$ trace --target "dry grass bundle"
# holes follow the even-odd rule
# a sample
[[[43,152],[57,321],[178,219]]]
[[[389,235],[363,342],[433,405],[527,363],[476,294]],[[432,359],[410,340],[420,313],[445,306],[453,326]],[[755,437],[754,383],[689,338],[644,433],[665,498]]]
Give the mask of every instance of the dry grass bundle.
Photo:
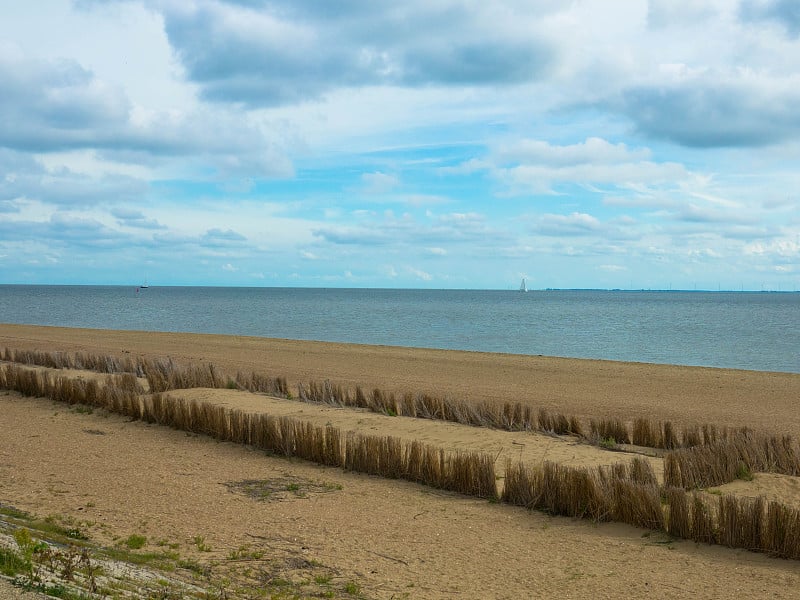
[[[439,487],[441,482],[444,481],[445,465],[445,453],[443,449],[434,447],[423,443],[422,447],[420,471],[420,482],[431,487]]]
[[[719,442],[712,445],[674,450],[664,455],[664,485],[689,489],[704,488],[724,484],[736,478],[736,474],[739,463],[736,448],[726,442]]]
[[[326,456],[326,440],[324,427],[316,426],[312,422],[294,421],[295,455],[300,458],[321,464],[323,464]]]
[[[588,518],[597,521],[607,520],[611,512],[607,489],[597,471],[584,468],[574,468],[546,461],[541,466],[538,484],[539,488],[534,507],[553,514],[575,517]]]
[[[240,444],[251,445],[252,431],[251,414],[239,409],[228,410],[228,431],[225,440]]]
[[[374,412],[395,416],[397,416],[400,412],[394,393],[386,394],[382,393],[379,389],[374,389],[369,401],[370,405],[369,408]]]
[[[28,365],[36,365],[54,369],[73,368],[73,362],[68,354],[60,352],[43,352],[35,350],[11,350],[6,347],[2,357],[4,361]]]
[[[506,503],[531,509],[535,507],[538,496],[538,476],[535,470],[525,465],[521,462],[514,462],[510,459],[507,459],[505,469],[505,477],[501,500]]]
[[[295,419],[284,416],[280,416],[277,421],[277,425],[279,433],[278,444],[275,451],[284,456],[291,457],[296,455],[296,423]]]
[[[718,518],[719,530],[718,540],[720,544],[735,548],[742,548],[750,550],[760,550],[762,546],[762,528],[765,518],[765,501],[763,497],[756,498],[738,497],[731,495],[724,495],[719,498]]]
[[[630,443],[630,437],[626,425],[621,421],[617,419],[603,419],[599,421],[591,420],[590,425],[590,434],[592,439],[597,442],[609,440],[616,444],[626,444]]]
[[[643,418],[636,418],[633,424],[631,435],[632,443],[639,446],[654,448],[659,448],[663,446],[663,441],[661,428],[654,425],[649,419]]]
[[[143,361],[143,370],[151,392],[156,393],[170,390],[203,387],[208,388],[235,387],[233,380],[226,377],[211,364],[204,366],[179,366],[170,359],[159,359]]]
[[[341,433],[339,429],[329,425],[325,428],[325,445],[322,463],[328,466],[339,467],[343,466],[343,459],[341,443]]]
[[[532,410],[530,406],[525,406],[518,402],[514,403],[504,403],[502,410],[502,417],[498,427],[494,423],[494,419],[490,419],[495,427],[510,431],[526,431],[532,429]],[[483,405],[483,413],[491,417],[493,412],[488,405]]]
[[[248,374],[237,372],[235,382],[238,388],[257,393],[265,393],[271,395],[285,398],[289,396],[289,391],[287,382],[284,377],[278,377],[274,378],[252,372]]]
[[[713,509],[705,502],[699,493],[692,494],[691,511],[691,516],[690,537],[694,542],[713,544],[717,543],[717,531]]]
[[[661,505],[660,487],[656,484],[642,484],[623,479],[615,479],[610,482],[613,496],[613,508],[612,519],[640,527],[656,530],[665,530],[664,515]]]
[[[6,365],[3,370],[4,376],[4,388],[10,390],[18,392],[24,396],[35,397],[40,397],[44,395],[45,384],[42,376],[34,370],[21,368],[15,365]]]
[[[669,420],[661,424],[662,432],[662,447],[669,450],[680,447],[680,443],[677,434],[673,425]]]
[[[772,472],[790,475],[800,474],[800,448],[793,438],[786,436],[774,436],[758,435],[749,430],[742,429],[732,432],[726,432],[725,440],[706,445],[676,450],[665,455],[665,484],[687,489],[708,487],[725,484],[738,478],[749,478],[753,472]]]
[[[570,419],[562,414],[553,415],[543,408],[540,408],[537,416],[537,425],[539,430],[560,435],[572,434],[581,435],[582,432],[577,419]]]
[[[796,560],[800,559],[800,510],[785,505],[774,501],[768,504],[767,509],[765,523],[762,529],[762,550],[778,557]]]
[[[44,352],[33,350],[12,350],[7,347],[0,355],[3,361],[29,365],[35,365],[53,369],[69,369],[90,370],[102,373],[131,373],[142,376],[141,362],[130,357],[100,356],[77,352],[71,355],[64,352]]]
[[[796,476],[800,475],[800,449],[796,441],[791,436],[785,435],[783,436],[770,436],[763,439],[764,450],[766,463],[766,471],[779,473],[792,476]]]
[[[667,532],[674,537],[688,540],[691,536],[690,509],[689,499],[686,491],[681,488],[673,487],[667,487],[664,491],[666,498],[668,507]]]
[[[606,468],[600,467],[599,471],[602,475],[603,480],[619,479],[623,480],[628,478],[628,467],[625,463],[619,462],[620,463],[615,463]]]
[[[483,498],[497,498],[497,492],[494,459],[485,453],[475,452],[457,452],[450,454],[447,458],[445,471],[448,477],[442,486],[446,489],[467,495]]]
[[[377,455],[377,438],[349,432],[346,438],[344,468],[347,470],[369,474],[378,475],[380,470],[379,458]]]
[[[703,424],[702,429],[703,445],[709,445],[714,444],[722,439],[715,425],[707,424]]]
[[[399,438],[392,437],[368,436],[350,432],[346,438],[344,467],[349,470],[389,478],[407,478],[408,473],[406,448]]]
[[[685,426],[682,433],[682,446],[687,448],[702,445],[704,441],[703,435],[699,426],[695,425]]]
[[[651,463],[646,459],[642,457],[634,457],[629,466],[629,479],[636,483],[648,485],[652,485],[657,484],[657,479]]]

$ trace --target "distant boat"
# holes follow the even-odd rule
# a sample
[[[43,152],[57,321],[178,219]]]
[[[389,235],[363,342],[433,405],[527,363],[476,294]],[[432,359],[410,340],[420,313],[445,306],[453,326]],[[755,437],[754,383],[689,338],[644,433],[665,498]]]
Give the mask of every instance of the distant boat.
[[[520,292],[528,292],[525,278],[523,278],[519,289]]]
[[[139,289],[148,289],[149,287],[147,280],[146,278],[144,282],[140,287],[139,285]]]

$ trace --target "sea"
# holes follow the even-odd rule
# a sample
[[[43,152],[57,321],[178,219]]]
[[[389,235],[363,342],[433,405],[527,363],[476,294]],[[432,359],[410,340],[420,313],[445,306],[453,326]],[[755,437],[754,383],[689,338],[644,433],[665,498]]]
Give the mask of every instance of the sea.
[[[226,334],[276,338],[582,358],[800,373],[800,292],[774,292],[547,290],[538,291],[294,288],[173,287],[0,285],[0,322],[89,328]]]

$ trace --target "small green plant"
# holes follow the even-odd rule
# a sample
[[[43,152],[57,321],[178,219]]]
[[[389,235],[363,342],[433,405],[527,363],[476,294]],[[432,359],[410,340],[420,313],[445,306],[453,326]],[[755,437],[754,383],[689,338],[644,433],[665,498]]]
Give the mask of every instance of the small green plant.
[[[211,552],[211,547],[205,543],[205,538],[201,536],[196,536],[193,538],[193,542],[198,551],[203,552]]]
[[[751,470],[747,465],[742,462],[740,462],[737,468],[736,474],[736,478],[741,480],[748,481],[753,481],[754,476]]]
[[[26,562],[20,554],[9,549],[0,547],[0,574],[10,577],[29,572],[31,566],[29,562]]]
[[[193,572],[199,575],[203,576],[207,576],[209,573],[209,568],[202,565],[198,562],[190,559],[182,559],[177,561],[177,567],[185,569]]]
[[[616,439],[612,437],[606,437],[601,440],[599,444],[600,447],[609,450],[616,450],[618,447]]]
[[[360,594],[361,590],[360,586],[356,583],[351,581],[345,584],[344,589],[345,592],[351,595],[356,595]]]
[[[147,538],[144,536],[135,534],[131,534],[124,542],[124,545],[133,550],[137,550],[143,548],[147,542]]]

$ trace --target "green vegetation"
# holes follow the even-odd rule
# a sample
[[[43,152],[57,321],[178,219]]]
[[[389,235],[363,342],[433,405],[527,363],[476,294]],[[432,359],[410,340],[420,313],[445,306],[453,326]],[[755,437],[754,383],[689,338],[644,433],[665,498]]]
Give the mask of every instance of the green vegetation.
[[[211,547],[205,543],[205,538],[201,536],[195,536],[193,539],[193,543],[199,552],[211,552]]]
[[[143,548],[147,543],[147,538],[144,536],[135,534],[131,534],[124,542],[124,545],[128,548],[132,550],[137,550]]]

